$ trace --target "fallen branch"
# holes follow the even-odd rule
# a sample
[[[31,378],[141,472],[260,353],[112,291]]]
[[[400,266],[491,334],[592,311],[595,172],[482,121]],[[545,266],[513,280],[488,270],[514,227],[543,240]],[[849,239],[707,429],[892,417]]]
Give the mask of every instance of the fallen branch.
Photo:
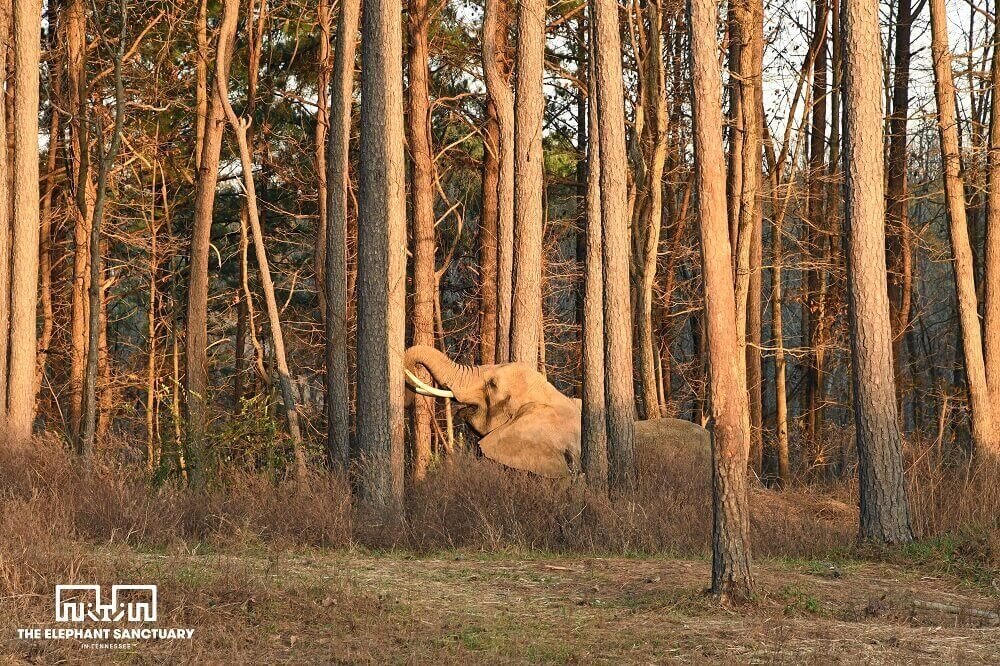
[[[918,600],[913,600],[913,607],[926,610],[930,610],[976,618],[984,620],[992,624],[1000,624],[1000,613],[974,608],[967,608],[954,605],[937,602]]]

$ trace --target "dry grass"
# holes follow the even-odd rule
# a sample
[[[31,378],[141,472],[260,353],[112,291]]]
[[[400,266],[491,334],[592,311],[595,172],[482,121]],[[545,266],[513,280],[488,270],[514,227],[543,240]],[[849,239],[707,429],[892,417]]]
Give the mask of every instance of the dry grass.
[[[426,481],[408,490],[405,521],[389,528],[372,521],[351,499],[349,480],[335,474],[316,473],[305,488],[262,473],[233,470],[199,493],[170,483],[156,486],[143,471],[98,460],[86,467],[51,441],[43,440],[29,453],[0,456],[0,636],[10,637],[16,627],[50,623],[52,591],[57,583],[151,580],[158,582],[168,625],[197,627],[202,638],[190,644],[163,644],[127,657],[141,661],[290,660],[364,662],[390,655],[397,661],[590,661],[606,653],[626,662],[647,662],[666,652],[695,661],[817,661],[818,654],[849,662],[868,653],[849,642],[861,631],[879,656],[868,661],[939,658],[990,661],[980,634],[927,632],[922,624],[956,623],[950,616],[919,620],[908,603],[917,595],[988,609],[1000,594],[1000,502],[994,477],[952,459],[932,447],[912,447],[907,453],[914,522],[922,541],[910,547],[879,552],[854,547],[856,490],[850,482],[816,489],[801,485],[782,492],[756,488],[751,491],[752,536],[762,597],[746,615],[724,614],[699,596],[708,579],[706,560],[711,522],[710,479],[704,458],[640,451],[640,482],[633,494],[614,500],[593,495],[581,483],[543,481],[461,453],[433,470]],[[67,642],[7,642],[6,656],[37,663],[79,659]],[[958,589],[993,597],[954,597]],[[971,648],[954,653],[958,636]]]

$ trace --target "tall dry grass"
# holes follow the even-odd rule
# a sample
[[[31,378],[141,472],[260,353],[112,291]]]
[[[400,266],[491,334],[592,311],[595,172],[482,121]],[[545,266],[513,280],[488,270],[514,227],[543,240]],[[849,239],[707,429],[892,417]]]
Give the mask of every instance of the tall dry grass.
[[[707,457],[693,453],[639,450],[640,481],[628,496],[611,499],[594,494],[581,481],[550,481],[506,469],[463,452],[436,466],[425,481],[408,489],[404,521],[382,526],[352,499],[350,480],[332,472],[313,473],[306,487],[292,482],[276,482],[268,474],[233,469],[198,493],[178,484],[154,485],[145,471],[98,460],[86,466],[52,440],[41,439],[28,453],[0,453],[0,575],[11,575],[11,562],[31,550],[59,551],[60,539],[99,545],[120,544],[149,549],[184,548],[199,543],[221,548],[263,544],[296,546],[396,548],[420,552],[457,548],[497,551],[508,549],[605,554],[647,554],[708,555],[711,529],[710,475]],[[964,533],[985,540],[990,559],[1000,552],[1000,488],[995,475],[929,443],[911,443],[906,453],[914,529],[920,537]],[[856,487],[852,481],[817,488],[801,485],[781,492],[754,487],[750,495],[753,550],[759,556],[820,557],[851,544],[856,533]]]

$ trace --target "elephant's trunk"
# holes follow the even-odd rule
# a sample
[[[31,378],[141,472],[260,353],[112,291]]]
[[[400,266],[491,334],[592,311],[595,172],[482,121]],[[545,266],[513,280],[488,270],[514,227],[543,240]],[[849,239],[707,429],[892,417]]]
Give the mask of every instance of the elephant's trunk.
[[[443,353],[435,348],[428,346],[413,346],[406,350],[404,360],[405,368],[412,373],[416,371],[418,365],[422,365],[428,370],[439,385],[447,387],[453,391],[458,387],[459,390],[477,374],[478,369],[455,363]]]

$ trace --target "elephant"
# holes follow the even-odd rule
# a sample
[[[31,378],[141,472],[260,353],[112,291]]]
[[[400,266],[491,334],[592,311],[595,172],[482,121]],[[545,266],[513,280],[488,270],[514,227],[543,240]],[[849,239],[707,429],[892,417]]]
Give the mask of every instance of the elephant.
[[[581,401],[564,395],[539,372],[527,364],[517,362],[476,366],[458,364],[436,348],[425,346],[413,346],[405,351],[404,367],[408,385],[416,394],[439,398],[450,398],[463,405],[459,415],[480,437],[479,446],[484,456],[505,466],[551,478],[566,477],[580,471],[581,443]],[[636,423],[637,445],[653,444],[708,452],[710,436],[702,427],[677,419],[655,419]],[[417,374],[420,365],[428,371],[439,388],[422,381]]]

